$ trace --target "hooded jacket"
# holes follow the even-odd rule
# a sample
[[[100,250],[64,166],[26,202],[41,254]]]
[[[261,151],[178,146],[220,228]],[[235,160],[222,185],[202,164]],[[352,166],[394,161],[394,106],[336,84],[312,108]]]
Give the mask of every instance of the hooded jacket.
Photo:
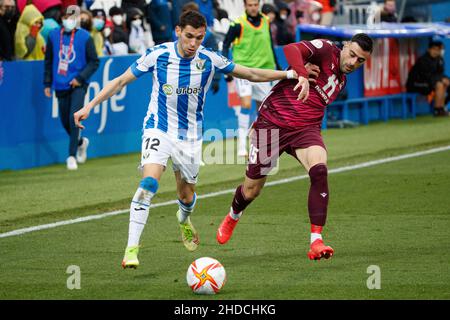
[[[43,60],[45,56],[45,41],[41,34],[38,32],[35,39],[35,43],[34,47],[30,50],[27,46],[27,37],[30,36],[30,29],[33,24],[40,20],[43,21],[43,16],[33,4],[26,6],[19,19],[15,35],[15,51],[16,55],[19,59],[30,60]]]

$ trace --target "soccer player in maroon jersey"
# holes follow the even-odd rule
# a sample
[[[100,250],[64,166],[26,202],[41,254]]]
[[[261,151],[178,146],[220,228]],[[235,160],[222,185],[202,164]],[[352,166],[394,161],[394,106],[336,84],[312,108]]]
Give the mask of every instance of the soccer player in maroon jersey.
[[[346,75],[360,67],[370,56],[373,46],[372,39],[363,32],[355,35],[340,49],[328,40],[318,39],[310,41],[303,41],[285,46],[284,50],[289,66],[296,71],[299,76],[298,80],[282,80],[275,86],[262,103],[258,117],[252,126],[249,160],[244,181],[236,190],[230,210],[217,231],[217,241],[224,245],[230,238],[236,225],[245,209],[259,194],[271,169],[275,166],[280,155],[285,152],[296,158],[303,166],[309,174],[311,181],[308,199],[308,208],[311,225],[311,243],[308,257],[312,260],[329,259],[335,251],[323,243],[321,233],[326,221],[329,194],[327,178],[327,152],[320,132],[326,106],[333,102],[346,84]],[[305,67],[307,63],[314,65],[316,78],[307,80],[309,73]]]

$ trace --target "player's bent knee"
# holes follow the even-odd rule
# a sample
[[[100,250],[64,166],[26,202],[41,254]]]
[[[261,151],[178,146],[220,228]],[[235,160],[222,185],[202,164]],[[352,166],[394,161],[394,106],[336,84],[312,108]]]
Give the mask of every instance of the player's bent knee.
[[[194,193],[188,197],[179,198],[178,201],[179,205],[182,206],[185,211],[189,211],[189,212],[193,211],[193,209],[196,203],[196,199],[197,199],[196,193]]]
[[[189,206],[190,206],[196,202],[196,194],[194,193],[190,194],[184,193],[179,195],[179,201],[183,203],[184,205]]]
[[[155,193],[157,192],[159,186],[158,182],[155,178],[151,177],[146,177],[142,179],[140,183],[140,187],[145,190]]]
[[[309,173],[311,180],[313,181],[321,179],[326,178],[328,174],[328,170],[326,164],[322,163],[320,163],[315,165],[310,168]]]

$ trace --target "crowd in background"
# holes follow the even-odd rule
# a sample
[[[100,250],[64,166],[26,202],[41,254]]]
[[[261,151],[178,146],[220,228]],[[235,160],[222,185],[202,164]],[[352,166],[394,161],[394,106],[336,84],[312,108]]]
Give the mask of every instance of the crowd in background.
[[[25,60],[44,60],[50,32],[54,29],[61,28],[64,22],[62,16],[70,6],[78,6],[73,14],[79,15],[79,27],[90,33],[98,57],[136,53],[141,55],[148,48],[161,43],[176,40],[174,29],[178,22],[178,18],[184,10],[198,10],[205,16],[208,24],[207,32],[203,45],[214,50],[221,50],[231,23],[244,13],[244,0],[0,0],[0,61]],[[272,45],[285,45],[295,41],[296,25],[305,23],[325,25],[333,25],[336,0],[260,0],[261,12],[269,17]],[[384,0],[376,9],[376,22],[399,22],[395,0]],[[435,90],[435,81],[422,72],[417,76],[435,92],[448,92],[450,86],[446,81],[442,90]],[[436,65],[443,65],[442,54],[433,58]],[[415,22],[415,17],[404,17],[401,22]],[[218,90],[216,78],[213,92]],[[439,77],[447,78],[440,72]]]
[[[0,0],[0,60],[44,60],[46,44],[50,31],[62,25],[62,14],[71,4],[81,7],[81,22],[79,27],[89,31],[94,41],[98,56],[111,55],[122,55],[132,53],[142,53],[149,47],[175,39],[174,31],[178,18],[184,7],[198,10],[206,17],[210,33],[214,34],[213,40],[219,43],[227,32],[230,23],[244,12],[243,0]],[[332,23],[334,0],[261,0],[262,12],[270,17],[271,31],[274,45],[283,45],[293,42],[295,38],[295,28],[298,23],[314,23],[328,25]]]

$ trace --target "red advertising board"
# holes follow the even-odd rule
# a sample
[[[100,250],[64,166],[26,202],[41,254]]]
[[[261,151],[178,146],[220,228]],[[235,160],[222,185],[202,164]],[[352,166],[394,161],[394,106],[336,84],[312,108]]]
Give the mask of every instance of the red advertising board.
[[[374,49],[370,59],[364,65],[364,96],[368,97],[373,96],[381,96],[389,94],[397,94],[405,91],[405,87],[409,70],[415,62],[416,58],[416,50],[417,44],[415,39],[402,39],[384,38],[382,39],[376,39],[374,45]]]

